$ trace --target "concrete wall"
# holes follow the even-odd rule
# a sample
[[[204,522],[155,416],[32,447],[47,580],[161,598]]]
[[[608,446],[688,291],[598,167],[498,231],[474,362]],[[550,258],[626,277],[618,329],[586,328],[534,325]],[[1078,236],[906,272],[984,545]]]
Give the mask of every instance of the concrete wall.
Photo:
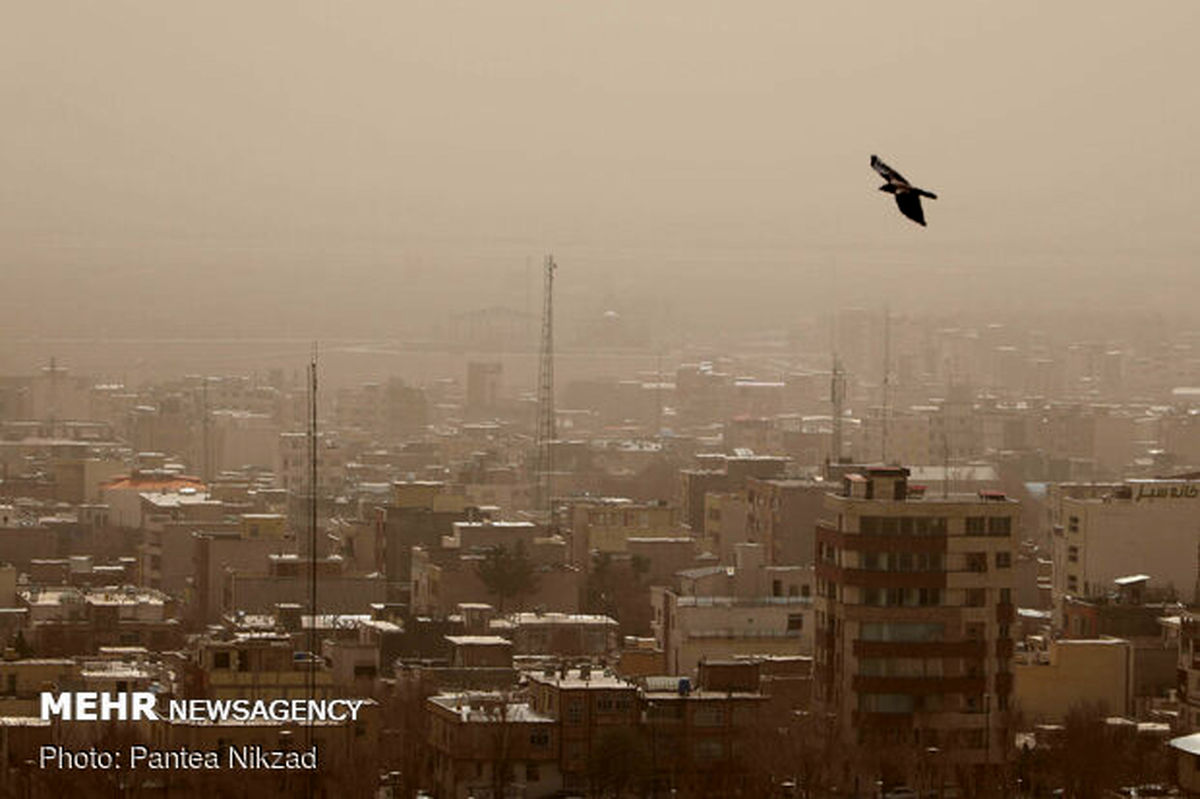
[[[1103,703],[1111,715],[1122,715],[1132,712],[1133,664],[1133,649],[1129,642],[1121,639],[1100,639],[1096,640],[1071,640],[1052,643],[1048,653],[1048,663],[1014,664],[1014,699],[1027,724],[1061,722],[1073,706],[1083,703]]]

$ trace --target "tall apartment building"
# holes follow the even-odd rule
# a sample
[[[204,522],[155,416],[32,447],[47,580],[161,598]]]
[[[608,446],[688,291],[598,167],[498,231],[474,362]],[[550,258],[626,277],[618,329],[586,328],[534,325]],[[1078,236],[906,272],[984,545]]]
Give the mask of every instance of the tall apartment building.
[[[998,492],[930,497],[908,487],[908,468],[876,467],[845,475],[840,492],[826,496],[828,518],[816,530],[815,699],[824,712],[832,714],[844,757],[840,766],[846,787],[870,788],[876,782],[933,788],[948,784],[981,783],[1011,755],[1011,738],[1006,735],[1012,680],[1013,569],[1019,520],[1019,504]]]

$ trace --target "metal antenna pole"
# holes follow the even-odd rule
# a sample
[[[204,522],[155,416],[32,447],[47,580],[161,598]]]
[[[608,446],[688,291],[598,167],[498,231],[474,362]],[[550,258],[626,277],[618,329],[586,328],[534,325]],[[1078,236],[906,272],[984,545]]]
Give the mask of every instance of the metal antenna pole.
[[[537,509],[546,511],[549,522],[552,510],[552,443],[556,437],[554,401],[553,293],[553,281],[557,266],[552,255],[547,255],[544,264],[545,271],[541,344],[539,363],[537,405],[536,451]]]
[[[212,472],[210,414],[208,396],[208,377],[204,375],[202,386],[202,448],[203,478],[206,484],[211,482],[213,477]]]
[[[835,351],[833,358],[833,368],[831,386],[833,440],[832,441],[832,461],[835,465],[841,462],[843,455],[843,420],[846,383],[839,356]]]
[[[881,442],[881,462],[886,466],[888,455],[890,412],[890,308],[885,305],[884,332],[883,370],[882,383],[882,411]]]

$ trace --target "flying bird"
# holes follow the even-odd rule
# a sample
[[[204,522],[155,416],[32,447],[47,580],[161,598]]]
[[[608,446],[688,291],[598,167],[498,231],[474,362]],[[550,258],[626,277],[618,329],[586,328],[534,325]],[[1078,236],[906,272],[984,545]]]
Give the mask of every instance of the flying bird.
[[[903,215],[923,226],[926,225],[920,200],[922,196],[937,200],[937,195],[933,193],[913,186],[901,175],[882,161],[876,155],[872,155],[870,163],[872,168],[880,174],[887,182],[879,190],[893,194],[899,208]]]

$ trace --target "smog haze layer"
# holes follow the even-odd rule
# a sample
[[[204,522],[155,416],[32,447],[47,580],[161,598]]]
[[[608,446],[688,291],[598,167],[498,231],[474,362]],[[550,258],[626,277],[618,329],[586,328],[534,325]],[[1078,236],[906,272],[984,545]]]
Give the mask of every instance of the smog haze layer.
[[[1013,310],[1161,313],[1189,323],[1198,249],[1195,139],[1200,131],[1194,41],[1200,10],[1195,4],[1032,3],[812,4],[633,3],[293,2],[163,4],[146,2],[19,4],[0,33],[0,85],[7,123],[0,127],[0,270],[1,369],[24,372],[70,340],[98,348],[124,341],[257,341],[291,355],[294,343],[318,339],[425,340],[454,314],[493,306],[538,315],[541,259],[552,251],[561,265],[556,301],[566,328],[611,309],[646,322],[657,341],[702,341],[716,330],[781,329],[832,305],[890,306],[901,312],[996,314]],[[867,162],[874,152],[940,199],[926,202],[927,229],[901,218]],[[76,367],[95,366],[80,346]]]

